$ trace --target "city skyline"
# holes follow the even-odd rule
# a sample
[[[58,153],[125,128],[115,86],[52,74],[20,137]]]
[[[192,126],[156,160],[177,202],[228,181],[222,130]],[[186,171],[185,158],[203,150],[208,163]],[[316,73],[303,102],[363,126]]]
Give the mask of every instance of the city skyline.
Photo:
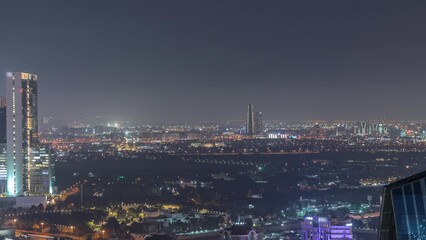
[[[422,111],[422,103],[426,102],[426,68],[426,30],[426,2],[385,1],[246,1],[94,0],[53,1],[0,0],[0,33],[0,75],[4,74],[4,81],[0,81],[0,239],[15,239],[242,240],[325,240],[426,239],[426,112]]]
[[[59,125],[99,115],[108,115],[119,121],[157,122],[242,119],[245,114],[244,106],[250,102],[265,113],[265,119],[362,119],[383,118],[426,119],[426,114],[415,105],[426,101],[423,93],[425,72],[422,67],[426,61],[423,43],[426,37],[422,27],[426,5],[422,2],[403,3],[392,1],[385,4],[368,2],[344,3],[340,1],[300,3],[273,2],[258,4],[254,1],[234,2],[187,3],[127,1],[119,4],[79,1],[58,4],[53,2],[5,1],[0,4],[1,9],[20,9],[21,16],[17,18],[7,11],[0,18],[0,31],[7,33],[0,41],[0,72],[19,71],[34,72],[43,78],[40,96],[40,116],[54,116]]]

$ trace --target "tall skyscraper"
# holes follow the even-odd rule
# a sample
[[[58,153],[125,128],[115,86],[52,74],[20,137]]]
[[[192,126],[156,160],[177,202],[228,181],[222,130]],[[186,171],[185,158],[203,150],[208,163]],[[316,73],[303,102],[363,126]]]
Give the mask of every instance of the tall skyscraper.
[[[6,143],[6,102],[5,97],[0,97],[0,144],[2,143]]]
[[[254,123],[254,116],[253,105],[249,103],[248,108],[246,123],[246,131],[247,135],[253,135],[254,133],[255,126]]]
[[[255,112],[254,115],[254,127],[255,125],[254,130],[256,135],[258,135],[262,133],[263,131],[263,116],[262,112]]]
[[[31,148],[38,143],[38,122],[37,118],[38,112],[37,89],[37,76],[33,74],[18,72],[7,73],[6,84],[6,101],[8,105],[6,109],[7,152],[7,191],[9,195],[17,196],[27,194],[31,185],[30,170],[31,167],[29,157],[31,152]]]

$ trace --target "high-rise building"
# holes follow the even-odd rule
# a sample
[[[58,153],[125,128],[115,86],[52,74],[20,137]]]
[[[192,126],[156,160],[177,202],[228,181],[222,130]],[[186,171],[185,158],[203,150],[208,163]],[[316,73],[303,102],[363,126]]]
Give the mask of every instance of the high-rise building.
[[[6,143],[6,102],[5,97],[0,97],[0,144],[2,143]]]
[[[248,108],[246,123],[246,131],[247,135],[253,135],[255,133],[255,129],[254,114],[253,105],[249,103]]]
[[[262,112],[255,112],[254,115],[254,126],[255,126],[254,128],[255,134],[259,135],[260,134],[263,132],[263,116]]]
[[[0,98],[0,107],[6,107],[6,97],[2,96]]]
[[[42,195],[48,193],[53,193],[53,184],[55,180],[53,172],[54,164],[53,157],[51,153],[51,148],[49,144],[37,144],[37,146],[32,147],[29,158],[30,160],[30,166],[29,173],[30,181],[29,191],[31,194]]]
[[[338,124],[336,127],[336,134],[334,135],[338,136],[342,136],[346,135],[346,132],[347,128],[346,124]]]
[[[6,111],[7,167],[7,191],[9,195],[17,196],[29,193],[31,182],[30,174],[31,170],[31,162],[29,158],[31,155],[32,147],[38,143],[38,121],[37,117],[38,113],[37,88],[37,76],[33,74],[20,72],[7,73],[6,84],[6,101],[8,105]]]
[[[369,127],[369,123],[364,121],[359,121],[358,124],[358,131],[357,135],[364,136],[368,135],[369,131],[368,132]]]
[[[384,187],[383,198],[381,209],[379,229],[379,240],[415,239],[426,239],[426,171],[420,173],[390,184]]]
[[[7,169],[6,165],[7,161],[6,152],[6,144],[4,143],[0,143],[0,193],[4,193],[6,191],[7,175]]]

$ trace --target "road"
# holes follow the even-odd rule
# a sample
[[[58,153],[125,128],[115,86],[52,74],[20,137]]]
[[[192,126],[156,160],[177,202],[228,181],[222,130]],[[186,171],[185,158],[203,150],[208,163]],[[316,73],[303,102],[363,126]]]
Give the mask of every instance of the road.
[[[66,234],[53,234],[42,232],[37,232],[33,231],[23,230],[16,229],[15,233],[16,237],[20,236],[21,235],[36,235],[33,237],[29,239],[50,239],[53,237],[58,237],[71,239],[78,240],[83,240],[87,239],[85,237],[77,236]]]

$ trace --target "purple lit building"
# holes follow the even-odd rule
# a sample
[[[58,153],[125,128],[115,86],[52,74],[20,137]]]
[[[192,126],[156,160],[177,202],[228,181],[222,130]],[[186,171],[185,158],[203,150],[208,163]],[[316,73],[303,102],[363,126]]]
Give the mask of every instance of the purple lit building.
[[[344,220],[330,219],[323,217],[313,217],[306,217],[302,225],[302,240],[346,240],[353,239],[352,232],[352,227],[351,220]]]

